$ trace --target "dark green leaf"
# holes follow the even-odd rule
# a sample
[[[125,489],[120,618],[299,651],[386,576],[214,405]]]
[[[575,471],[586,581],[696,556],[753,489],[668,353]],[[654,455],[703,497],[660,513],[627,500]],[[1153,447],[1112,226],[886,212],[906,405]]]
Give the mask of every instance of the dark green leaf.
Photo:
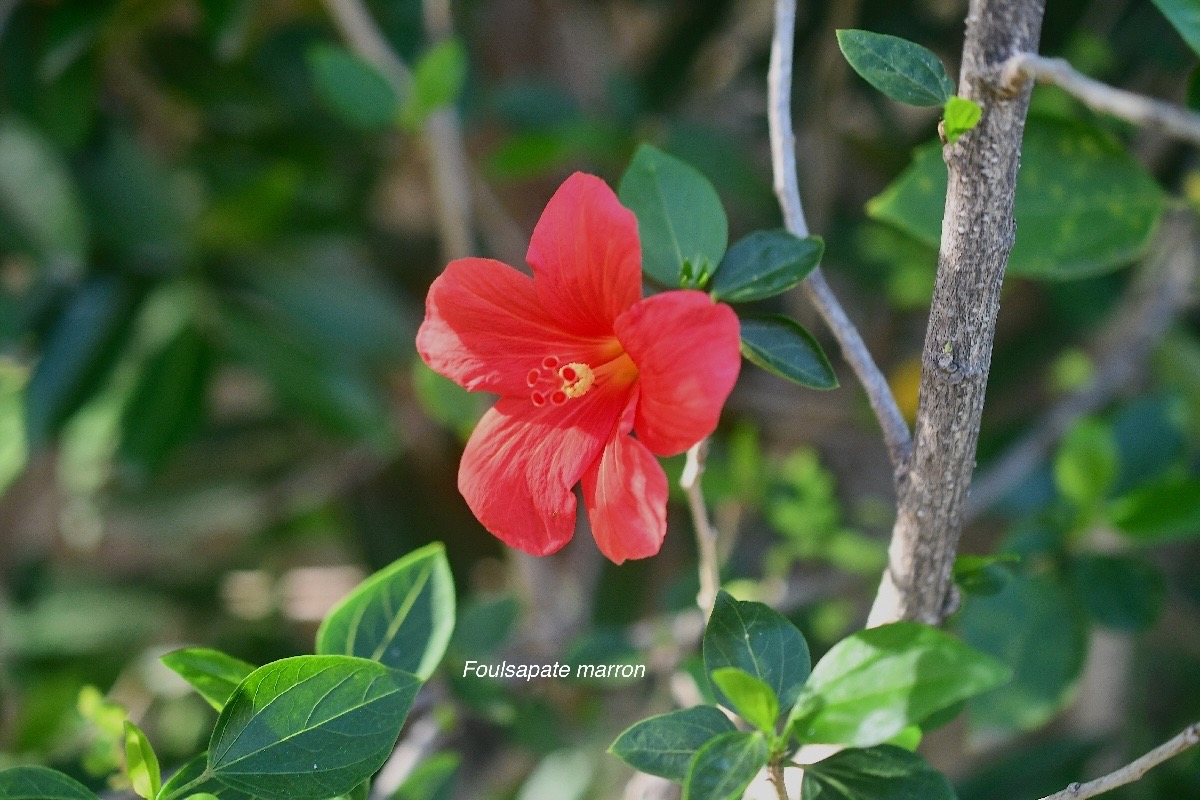
[[[160,657],[162,663],[182,677],[219,713],[241,682],[255,670],[253,665],[213,649],[197,647],[177,650]]]
[[[838,44],[851,67],[871,85],[892,99],[907,104],[921,106],[941,106],[953,95],[954,85],[939,59],[928,49],[902,38],[861,30],[846,29],[837,31]]]
[[[720,735],[708,743],[697,752],[690,765],[684,786],[683,800],[739,800],[754,777],[767,763],[769,756],[768,743],[761,733],[732,732]]]
[[[610,748],[610,752],[635,769],[681,783],[685,780],[690,763],[698,750],[717,736],[735,731],[735,727],[725,714],[712,706],[697,706],[654,716],[636,723],[621,734]]]
[[[96,795],[81,784],[63,773],[40,766],[21,766],[0,771],[0,797],[4,800],[97,800]]]
[[[151,474],[198,430],[203,420],[207,380],[212,367],[212,353],[207,341],[195,328],[189,327],[179,332],[146,366],[125,407],[121,425],[122,436],[119,448],[120,458],[140,475]]]
[[[979,105],[968,99],[957,96],[952,96],[945,102],[944,111],[944,132],[948,143],[953,144],[963,134],[974,128],[981,119],[982,109]]]
[[[1015,210],[1018,234],[1009,259],[1008,272],[1029,277],[1066,280],[1104,273],[1123,266],[1143,255],[1164,209],[1164,193],[1145,169],[1117,144],[1098,131],[1076,123],[1031,117],[1027,124],[1018,177]],[[883,192],[867,204],[868,216],[891,224],[931,246],[938,246],[946,197],[946,170],[940,142],[918,149],[909,168]]]
[[[695,285],[703,285],[696,277],[713,273],[725,253],[728,239],[728,222],[719,197],[709,181],[694,168],[650,145],[642,144],[620,181],[619,196],[622,204],[632,210],[637,218],[645,273],[666,288],[681,286],[686,264]]]
[[[1155,483],[1132,492],[1115,501],[1109,513],[1109,517],[1114,526],[1132,538],[1146,544],[1177,540],[1186,540],[1200,537],[1200,479],[1186,479]]]
[[[754,601],[739,601],[722,591],[718,595],[704,634],[702,646],[705,669],[709,674],[722,667],[735,667],[764,682],[774,693],[783,707],[790,707],[809,676],[810,668],[809,650],[803,634],[789,621],[769,606]],[[719,692],[724,705],[734,708]]]
[[[400,108],[398,96],[390,83],[369,63],[340,46],[318,43],[308,52],[308,61],[315,87],[323,103],[345,123],[354,127],[366,130],[388,128],[396,122]]]
[[[733,710],[750,724],[769,735],[774,734],[779,715],[779,702],[771,687],[759,679],[735,667],[723,667],[713,671],[710,676],[713,683],[733,705]]]
[[[442,752],[429,757],[416,766],[396,792],[392,796],[392,800],[451,800],[453,795],[456,775],[461,763],[461,758],[458,754],[450,752]]]
[[[520,612],[520,603],[514,596],[504,596],[499,598],[469,602],[459,613],[450,644],[451,651],[464,660],[468,656],[482,657],[496,652],[512,637]]]
[[[1073,687],[1081,671],[1086,650],[1088,630],[1086,618],[1073,595],[1051,577],[1017,575],[995,596],[967,596],[958,619],[965,642],[1011,665],[1014,679],[1007,684],[970,700],[968,704],[969,718],[975,730],[1007,733],[1038,728],[1055,715],[1069,701]]]
[[[837,744],[866,747],[882,743],[939,710],[1004,683],[1012,674],[1004,664],[927,625],[900,622],[858,632],[838,643],[817,663],[788,720],[793,733],[803,742]]]
[[[89,242],[88,223],[74,183],[60,155],[31,127],[10,117],[0,124],[0,215],[6,218],[28,242],[38,256],[60,277],[70,277],[79,271],[86,259]]]
[[[64,422],[80,408],[99,389],[119,355],[121,342],[129,329],[137,299],[133,290],[116,279],[107,276],[91,279],[80,286],[67,301],[66,306],[52,327],[33,375],[25,388],[25,419],[26,435],[31,449],[36,450],[53,438]]]
[[[755,231],[734,244],[724,256],[711,283],[710,290],[715,299],[731,303],[755,301],[777,295],[800,283],[820,263],[824,250],[824,243],[821,238],[812,236],[801,239],[784,230]]]
[[[1071,563],[1071,577],[1086,609],[1096,621],[1105,626],[1119,630],[1137,632],[1149,629],[1157,620],[1165,603],[1166,588],[1161,571],[1143,561],[1127,557],[1100,555],[1086,555],[1075,558]]]
[[[826,356],[814,337],[796,321],[781,315],[749,316],[741,318],[742,354],[753,363],[777,375],[810,388],[828,390],[838,387],[838,380]]]
[[[1118,465],[1118,452],[1111,425],[1099,420],[1085,418],[1072,427],[1060,446],[1054,462],[1055,479],[1059,492],[1082,510],[1091,510],[1105,497],[1117,477]]]
[[[223,709],[215,727],[209,747],[209,770],[223,783],[268,800],[322,800],[349,792],[376,772],[391,753],[420,683],[416,677],[373,661],[348,656],[320,655],[288,658],[261,667],[245,679]]]
[[[1191,72],[1188,79],[1185,102],[1187,107],[1194,112],[1200,112],[1200,66],[1196,66]]]
[[[206,776],[208,761],[208,753],[202,753],[186,763],[164,783],[156,800],[184,800],[196,794],[210,794],[222,800],[259,800],[250,794],[226,785],[210,775]]]
[[[126,720],[124,724],[125,738],[126,772],[134,792],[147,800],[154,800],[162,785],[159,761],[150,743],[144,733],[131,721]]]
[[[1006,565],[1020,560],[1019,556],[1009,554],[996,556],[958,555],[953,568],[953,579],[962,591],[972,594],[990,595],[999,592],[1013,575]]]
[[[882,745],[868,749],[848,749],[821,761],[805,767],[801,797],[805,800],[955,800],[954,790],[947,778],[929,765],[919,756],[904,749],[888,745]]]
[[[1153,0],[1154,3],[1175,28],[1195,53],[1200,54],[1200,4],[1193,0]]]
[[[455,616],[455,596],[453,580],[442,543],[435,543],[410,553],[367,579],[328,614],[317,633],[317,653],[351,655],[373,660],[427,679],[441,661],[453,631]]]
[[[413,74],[413,91],[411,100],[405,106],[404,113],[406,124],[414,127],[419,124],[432,112],[443,106],[453,103],[461,91],[467,75],[467,53],[461,42],[451,39],[436,44],[417,61]]]

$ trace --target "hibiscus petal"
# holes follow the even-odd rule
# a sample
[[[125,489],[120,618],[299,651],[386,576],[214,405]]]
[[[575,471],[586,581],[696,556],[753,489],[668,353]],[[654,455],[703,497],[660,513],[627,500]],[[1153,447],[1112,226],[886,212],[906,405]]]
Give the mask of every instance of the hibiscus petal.
[[[738,319],[727,305],[713,302],[707,294],[697,291],[669,291],[646,299],[636,304],[616,320],[615,329],[618,338],[639,370],[640,398],[637,409],[635,426],[639,440],[655,453],[664,457],[680,453],[714,431],[720,412],[736,381],[741,363]]]
[[[611,335],[613,320],[641,298],[641,253],[636,220],[632,212],[622,206],[613,191],[598,177],[576,172],[563,183],[548,203],[533,232],[527,258],[534,272],[537,296],[549,314],[565,329],[583,336]]]
[[[538,299],[531,278],[498,261],[479,258],[465,258],[452,262],[430,287],[426,302],[426,316],[417,334],[417,351],[429,366],[468,389],[491,392],[506,396],[529,396],[529,372],[538,368],[544,358],[552,355],[564,363],[589,360],[596,345],[564,331],[546,313]]]
[[[583,496],[594,537],[601,552],[614,563],[619,564],[628,559],[646,558],[658,553],[666,533],[666,506],[668,491],[666,476],[654,455],[639,441],[627,434],[634,421],[630,412],[627,424],[623,424],[606,446],[601,456],[582,477]]]
[[[548,555],[563,547],[574,533],[576,504],[572,489],[587,469],[596,461],[616,427],[617,418],[628,400],[628,393],[594,391],[559,406],[534,407],[527,399],[502,398],[481,420],[467,444],[459,469],[458,486],[472,511],[485,528],[508,545],[534,555]]]

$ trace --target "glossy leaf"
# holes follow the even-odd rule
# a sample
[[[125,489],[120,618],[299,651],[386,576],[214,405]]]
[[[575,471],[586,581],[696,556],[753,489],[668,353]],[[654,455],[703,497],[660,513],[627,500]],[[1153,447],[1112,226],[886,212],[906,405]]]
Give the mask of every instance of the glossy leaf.
[[[838,380],[824,352],[813,336],[796,321],[781,315],[749,316],[741,318],[741,347],[743,355],[754,364],[779,376],[810,388],[826,390],[837,388]]]
[[[969,719],[974,730],[1002,733],[1037,729],[1068,703],[1082,667],[1087,645],[1088,627],[1085,615],[1071,592],[1051,577],[1017,575],[994,596],[968,596],[957,618],[964,640],[974,647],[999,659],[1012,667],[1013,679],[1008,683],[968,701]]]
[[[723,734],[712,740],[697,752],[690,765],[684,785],[683,800],[739,800],[754,777],[767,763],[769,755],[768,743],[761,733],[734,732]]]
[[[976,103],[968,99],[957,96],[953,96],[946,100],[944,107],[944,132],[948,143],[953,144],[960,136],[976,127],[982,117],[982,108]]]
[[[1013,275],[1062,280],[1079,278],[1115,270],[1143,255],[1164,209],[1164,193],[1147,171],[1118,144],[1096,130],[1076,123],[1033,117],[1027,123],[1018,175],[1015,210],[1018,234],[1009,258],[1008,271]],[[932,247],[939,246],[946,195],[946,170],[940,142],[918,149],[909,168],[882,193],[867,203],[868,216],[893,225]]]
[[[421,682],[416,677],[373,661],[347,656],[320,655],[288,658],[261,667],[245,679],[223,709],[214,729],[209,749],[209,770],[223,783],[266,800],[322,800],[349,792],[380,768],[392,750]]]
[[[608,750],[634,769],[681,783],[685,780],[693,757],[704,745],[718,736],[736,731],[734,725],[724,713],[710,705],[693,707],[654,716],[636,723],[622,733]]]
[[[455,596],[453,580],[442,543],[435,543],[412,552],[368,578],[329,612],[317,633],[317,653],[352,655],[380,662],[389,667],[413,673],[423,680],[427,679],[441,661],[453,631],[455,618]]]
[[[1171,23],[1195,53],[1200,54],[1200,4],[1193,0],[1151,0]]]
[[[821,238],[812,236],[801,239],[784,230],[753,232],[730,247],[719,266],[709,288],[715,299],[730,303],[749,302],[775,296],[799,284],[820,262],[824,252],[824,243]]]
[[[188,761],[165,781],[156,800],[187,800],[197,795],[210,795],[222,800],[259,800],[250,794],[222,783],[210,774],[206,777],[209,755],[205,752]]]
[[[819,762],[805,766],[801,795],[804,800],[955,800],[956,795],[949,780],[914,753],[895,746],[881,745],[867,749],[847,749]]]
[[[728,240],[728,222],[721,201],[712,185],[702,174],[686,163],[650,145],[643,144],[637,150],[619,185],[619,200],[636,214],[642,249],[643,271],[668,289],[682,285],[685,267],[692,277],[691,285],[704,286],[699,276],[712,274],[725,254]]]
[[[14,226],[42,260],[61,277],[72,277],[82,268],[89,245],[89,225],[74,182],[62,158],[35,129],[10,117],[0,124],[0,214]]]
[[[134,792],[147,800],[155,800],[162,785],[159,761],[150,743],[144,733],[133,723],[127,720],[124,723],[125,739],[126,772]]]
[[[845,29],[837,31],[838,44],[851,67],[870,84],[893,100],[915,106],[942,106],[954,92],[954,86],[940,60],[928,49],[902,38],[862,30]]]
[[[384,129],[394,124],[399,113],[399,98],[390,83],[369,63],[339,45],[317,44],[308,52],[308,61],[315,88],[324,104],[346,124],[361,129]]]
[[[213,649],[198,647],[177,650],[160,657],[160,661],[190,684],[214,709],[220,712],[241,682],[255,670],[253,665]]]
[[[792,731],[802,742],[835,744],[868,747],[884,742],[939,710],[1004,683],[1012,672],[1001,662],[932,627],[915,623],[901,622],[861,631],[837,643],[816,665],[788,720]]]
[[[1116,500],[1109,512],[1109,518],[1115,527],[1132,539],[1145,544],[1200,538],[1200,479],[1178,479],[1152,484],[1136,490]]]
[[[738,601],[722,590],[718,595],[703,637],[702,652],[706,671],[710,674],[723,667],[735,667],[760,680],[768,686],[784,708],[791,706],[809,675],[810,669],[809,649],[803,635],[791,622],[765,604],[752,601]],[[723,704],[733,708],[724,695],[718,692]]]
[[[96,795],[74,779],[58,771],[39,766],[21,766],[0,771],[0,797],[4,800],[97,800]]]
[[[745,720],[758,729],[769,735],[774,733],[779,714],[779,702],[771,687],[759,679],[735,667],[723,667],[713,671],[710,676],[713,683],[732,704],[735,712]]]
[[[1100,624],[1113,629],[1134,632],[1145,631],[1154,625],[1162,611],[1166,598],[1166,587],[1162,573],[1150,564],[1135,558],[1105,555],[1085,555],[1072,559],[1070,572],[1072,580],[1086,610]]]

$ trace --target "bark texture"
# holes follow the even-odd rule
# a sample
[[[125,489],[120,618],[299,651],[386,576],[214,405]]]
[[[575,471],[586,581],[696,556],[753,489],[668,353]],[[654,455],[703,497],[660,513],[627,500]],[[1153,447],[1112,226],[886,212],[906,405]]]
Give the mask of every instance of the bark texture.
[[[889,551],[889,564],[867,624],[877,625],[902,619],[938,624],[947,613],[951,571],[962,526],[964,504],[972,475],[1004,273],[1015,234],[1013,206],[1020,149],[1031,89],[1027,83],[1014,95],[1005,92],[1000,80],[1000,67],[1015,53],[1037,51],[1045,0],[972,0],[969,8],[958,93],[984,107],[980,125],[944,149],[949,175],[936,282],[922,358],[922,375],[912,457],[898,482],[898,514]]]

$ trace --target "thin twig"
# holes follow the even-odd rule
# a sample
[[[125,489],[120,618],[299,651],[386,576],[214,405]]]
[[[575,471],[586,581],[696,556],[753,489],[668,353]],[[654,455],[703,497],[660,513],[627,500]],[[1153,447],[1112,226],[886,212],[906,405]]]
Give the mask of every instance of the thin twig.
[[[717,531],[709,519],[701,485],[708,442],[706,438],[687,451],[686,463],[680,481],[680,486],[686,493],[696,535],[699,563],[700,590],[697,596],[697,604],[706,618],[711,614],[720,584],[720,566],[717,545]]]
[[[1055,85],[1074,96],[1092,109],[1150,129],[1154,129],[1200,147],[1200,115],[1166,102],[1110,86],[1080,73],[1064,59],[1045,57],[1031,53],[1016,53],[1001,66],[1001,85],[1015,90],[1026,78]]]
[[[1198,259],[1195,228],[1190,213],[1180,212],[1169,216],[1164,223],[1155,247],[1138,280],[1095,346],[1095,373],[1086,384],[1051,407],[1027,433],[994,461],[973,482],[965,513],[966,521],[974,519],[1002,498],[1042,463],[1076,420],[1101,408],[1143,369],[1146,358],[1177,316],[1193,299],[1191,288],[1196,276]]]
[[[775,789],[778,800],[789,800],[787,793],[784,772],[784,762],[780,759],[774,759],[769,766],[768,777]]]
[[[768,79],[769,91],[768,114],[775,188],[788,230],[801,238],[809,233],[799,192],[795,153],[795,138],[791,117],[791,92],[796,2],[792,0],[777,0],[775,11],[775,26]],[[880,423],[895,475],[901,474],[908,461],[912,446],[910,432],[886,379],[875,363],[861,336],[828,285],[821,270],[817,267],[802,284],[806,294],[830,328],[846,359],[864,387],[873,410]]]
[[[1192,724],[1175,737],[1132,762],[1106,775],[1086,783],[1074,783],[1063,790],[1040,799],[1042,800],[1085,800],[1102,794],[1140,779],[1153,768],[1200,743],[1200,722]]]

